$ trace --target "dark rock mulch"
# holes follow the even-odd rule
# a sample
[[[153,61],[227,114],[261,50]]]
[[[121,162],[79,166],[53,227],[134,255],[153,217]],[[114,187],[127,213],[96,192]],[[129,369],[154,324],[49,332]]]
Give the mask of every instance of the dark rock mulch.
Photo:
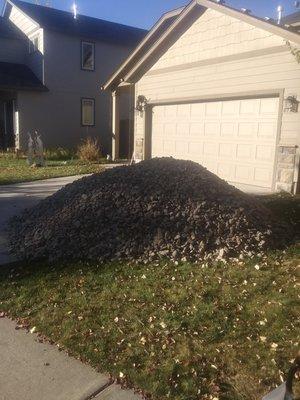
[[[163,258],[175,260],[184,260],[227,259],[233,257],[251,256],[269,249],[281,248],[287,244],[289,237],[287,227],[274,220],[270,212],[254,199],[231,186],[198,164],[188,161],[181,161],[170,158],[148,160],[132,166],[120,167],[84,178],[69,185],[12,221],[11,228],[11,241],[13,251],[22,257],[30,259],[75,259],[108,260],[117,259],[147,262]]]

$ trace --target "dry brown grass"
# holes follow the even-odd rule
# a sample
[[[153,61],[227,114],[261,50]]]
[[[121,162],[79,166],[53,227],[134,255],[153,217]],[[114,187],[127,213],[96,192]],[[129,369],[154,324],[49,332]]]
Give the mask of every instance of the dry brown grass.
[[[80,160],[84,161],[88,161],[92,162],[97,161],[102,157],[100,145],[98,139],[90,137],[89,137],[83,141],[78,147],[77,154]]]

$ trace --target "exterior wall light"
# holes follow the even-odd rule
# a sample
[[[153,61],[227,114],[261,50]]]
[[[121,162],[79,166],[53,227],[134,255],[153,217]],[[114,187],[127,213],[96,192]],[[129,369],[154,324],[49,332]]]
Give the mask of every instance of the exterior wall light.
[[[136,105],[135,109],[142,115],[147,105],[148,101],[145,96],[141,95],[140,94],[137,98]]]
[[[286,112],[290,112],[297,113],[298,111],[299,106],[299,102],[296,97],[297,96],[288,96],[284,101],[284,111]]]

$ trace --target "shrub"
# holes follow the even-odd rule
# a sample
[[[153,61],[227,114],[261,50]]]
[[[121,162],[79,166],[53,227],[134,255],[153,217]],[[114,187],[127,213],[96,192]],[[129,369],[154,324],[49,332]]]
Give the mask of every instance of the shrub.
[[[78,149],[77,154],[80,160],[87,161],[98,161],[101,157],[101,152],[100,145],[98,139],[97,139],[89,137],[83,141],[83,143],[78,146]]]
[[[45,149],[45,158],[50,161],[63,161],[71,159],[76,158],[76,154],[74,150],[60,147],[56,148]]]
[[[8,160],[17,158],[16,157],[16,153],[11,151],[6,151],[8,152],[3,151],[3,153],[1,150],[0,154],[0,158],[3,159]]]

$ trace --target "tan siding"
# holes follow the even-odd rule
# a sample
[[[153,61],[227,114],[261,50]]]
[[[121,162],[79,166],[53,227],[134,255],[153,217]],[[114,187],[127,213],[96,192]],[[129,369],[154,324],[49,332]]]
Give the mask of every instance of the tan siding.
[[[300,66],[287,48],[284,39],[227,16],[221,14],[215,11],[209,10],[183,35],[139,81],[136,85],[136,96],[143,95],[151,102],[159,103],[160,101],[193,98],[204,99],[208,97],[216,99],[226,95],[241,96],[259,94],[272,91],[283,93],[285,97],[295,94],[300,101]],[[278,142],[278,146],[300,146],[300,113],[285,113],[281,104],[279,125],[280,131]],[[136,137],[144,137],[143,119],[138,114],[135,121]],[[290,164],[285,168],[293,168]],[[249,51],[256,52],[249,55]],[[228,57],[225,60],[219,57]],[[289,184],[284,187],[290,188]]]
[[[204,67],[166,73],[156,75],[144,76],[137,85],[137,95],[142,94],[152,101],[158,101],[166,99],[172,99],[198,96],[199,98],[212,95],[237,94],[244,94],[257,91],[267,91],[281,89],[285,90],[285,95],[294,94],[300,98],[300,67],[290,53],[286,52],[264,57],[256,57],[252,59],[233,62]],[[284,113],[280,142],[285,143],[292,143],[300,145],[300,114],[288,114]],[[137,135],[142,133],[137,130]],[[143,126],[141,123],[141,130]]]
[[[203,60],[251,51],[268,48],[269,47],[284,45],[284,39],[268,32],[236,19],[213,10],[207,10],[181,37],[160,59],[152,68],[152,70]]]

